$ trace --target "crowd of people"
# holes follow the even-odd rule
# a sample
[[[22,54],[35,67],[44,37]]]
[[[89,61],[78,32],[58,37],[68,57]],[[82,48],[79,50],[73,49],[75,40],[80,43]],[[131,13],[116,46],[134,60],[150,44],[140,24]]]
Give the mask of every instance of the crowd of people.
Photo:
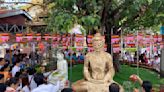
[[[8,49],[4,58],[0,58],[0,92],[57,92],[62,89],[60,89],[60,85],[59,81],[55,84],[53,84],[47,81],[48,74],[47,76],[45,70],[45,67],[46,66],[40,66],[44,68],[42,68],[41,72],[37,72],[36,68],[32,66],[34,64],[29,62],[31,58],[27,58],[27,56],[23,54],[18,50],[16,53],[12,53],[12,57],[11,57],[11,53]],[[67,90],[71,90],[69,89],[65,89],[61,91],[64,92],[72,92]],[[12,63],[10,60],[10,56],[12,59]],[[37,63],[39,61],[35,62]],[[36,60],[38,59],[34,59]]]
[[[74,64],[84,63],[84,56],[85,54],[84,53],[79,51],[80,52],[71,52],[71,51],[67,49],[63,51],[66,59],[68,61],[72,61],[73,65]]]
[[[53,84],[47,81],[47,75],[45,75],[45,70],[43,69],[40,73],[36,72],[36,70],[33,66],[34,64],[39,62],[39,57],[38,53],[34,53],[34,52],[29,55],[21,53],[20,50],[13,50],[12,53],[12,58],[11,55],[11,51],[7,50],[6,51],[6,56],[5,54],[4,58],[0,58],[0,92],[57,92],[62,89],[60,89],[60,85],[59,81],[55,84]],[[64,54],[67,60],[73,59],[72,60],[74,64],[79,63],[83,63],[84,61],[84,55],[82,52],[74,53],[71,52],[67,50],[66,51],[65,49]],[[150,91],[152,88],[152,84],[149,82],[145,81],[141,82],[141,80],[137,75],[136,77],[140,83],[142,88],[143,88],[144,92],[152,92]],[[119,85],[118,85],[115,83],[114,83],[109,86],[109,91],[112,92],[119,92]],[[73,89],[71,88],[66,88],[61,91],[62,92],[73,92]],[[122,59],[120,58],[116,58],[115,61],[119,61]],[[134,89],[134,92],[139,92],[138,89]],[[120,53],[115,56],[120,57]],[[37,62],[31,63],[32,60]],[[36,55],[34,59],[32,55]],[[156,55],[156,59],[158,59]],[[134,59],[135,61],[135,56]],[[44,67],[43,65],[42,67]],[[13,60],[10,60],[11,59]]]
[[[151,56],[150,53],[145,50],[145,52],[139,53],[138,60],[139,64],[140,64],[152,67],[153,68],[157,71],[159,72],[160,70],[160,55],[161,57],[160,53],[155,53],[154,55],[154,52]],[[125,61],[129,63],[133,63],[131,64],[136,63],[137,63],[137,52],[134,53],[134,56],[133,54],[129,52],[125,52],[125,53],[122,58],[123,58],[123,61]]]

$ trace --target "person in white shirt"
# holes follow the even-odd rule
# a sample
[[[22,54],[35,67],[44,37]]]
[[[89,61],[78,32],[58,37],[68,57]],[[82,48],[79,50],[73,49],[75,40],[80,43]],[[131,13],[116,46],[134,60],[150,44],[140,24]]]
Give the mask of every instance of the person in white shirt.
[[[159,73],[160,71],[160,58],[157,54],[155,57],[154,67]]]
[[[11,74],[12,72],[12,77],[15,77],[15,74],[20,71],[20,62],[18,60],[15,65],[12,69]]]
[[[34,79],[37,84],[38,87],[31,91],[32,92],[58,92],[60,88],[60,83],[58,80],[56,84],[47,83],[49,84],[47,84],[45,80],[44,75],[40,73],[39,73],[35,75]]]
[[[29,76],[28,74],[29,84],[31,91],[36,88],[37,88],[37,85],[34,80],[34,75],[36,71],[35,69],[32,68],[28,69],[28,72]]]
[[[21,78],[22,86],[22,91],[25,92],[30,92],[30,89],[28,76],[27,74],[23,74],[19,77]]]

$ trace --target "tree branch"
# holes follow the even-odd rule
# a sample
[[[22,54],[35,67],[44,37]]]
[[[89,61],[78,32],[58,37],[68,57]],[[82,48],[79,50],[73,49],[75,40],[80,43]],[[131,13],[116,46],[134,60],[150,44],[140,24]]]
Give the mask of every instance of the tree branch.
[[[129,1],[124,0],[126,1],[124,2],[114,10],[112,11],[111,12],[110,16],[115,16],[116,14],[120,15],[118,14],[121,13],[120,9],[125,10],[127,9],[127,5],[131,5],[129,4],[133,3],[133,0]]]
[[[101,24],[104,25],[106,20],[108,16],[108,12],[109,8],[112,4],[112,2],[111,4],[112,0],[103,0],[103,8],[100,14],[101,16]]]

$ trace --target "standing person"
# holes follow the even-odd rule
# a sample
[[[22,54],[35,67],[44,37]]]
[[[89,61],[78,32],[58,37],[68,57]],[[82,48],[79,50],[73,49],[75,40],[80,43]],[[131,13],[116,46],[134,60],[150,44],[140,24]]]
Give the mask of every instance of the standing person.
[[[6,85],[9,87],[7,87],[5,92],[16,92],[16,90],[19,86],[20,82],[19,84],[19,78],[16,78],[14,77],[12,78],[6,82]]]
[[[17,55],[15,53],[12,57],[12,64],[16,64],[15,63],[17,59]]]
[[[135,63],[138,62],[137,59],[137,51],[135,51],[134,57],[134,61]]]
[[[0,70],[6,63],[5,61],[4,58],[0,58]]]
[[[34,75],[36,72],[37,71],[33,68],[29,68],[28,71],[28,75],[29,83],[31,91],[36,88],[37,88],[37,85],[35,81],[34,80]]]
[[[31,67],[32,66],[34,66],[36,62],[37,58],[37,57],[36,53],[32,51],[29,56],[30,60]]]
[[[15,77],[16,73],[19,72],[20,72],[20,61],[16,61],[16,63],[12,69],[11,73],[12,71],[12,77]]]
[[[29,58],[27,54],[24,54],[24,55],[23,61],[28,68],[29,65]]]
[[[6,53],[4,57],[5,60],[10,61],[10,50],[8,49],[7,48]]]
[[[4,75],[2,74],[0,74],[0,92],[5,92],[7,86],[4,84]]]

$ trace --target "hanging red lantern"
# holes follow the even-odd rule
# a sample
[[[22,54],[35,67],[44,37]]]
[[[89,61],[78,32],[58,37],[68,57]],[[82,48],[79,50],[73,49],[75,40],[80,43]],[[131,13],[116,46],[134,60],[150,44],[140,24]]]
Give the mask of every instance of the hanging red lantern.
[[[2,33],[0,37],[2,40],[2,42],[7,42],[9,39],[9,34],[7,33]]]
[[[39,33],[37,34],[36,35],[36,40],[39,41],[41,40],[41,34]]]
[[[30,33],[26,35],[27,40],[30,41],[33,39],[33,35]]]
[[[46,41],[50,40],[48,39],[51,38],[49,34],[44,34],[44,37]]]
[[[20,42],[24,39],[23,38],[22,36],[24,35],[20,34],[16,34],[16,42]]]

